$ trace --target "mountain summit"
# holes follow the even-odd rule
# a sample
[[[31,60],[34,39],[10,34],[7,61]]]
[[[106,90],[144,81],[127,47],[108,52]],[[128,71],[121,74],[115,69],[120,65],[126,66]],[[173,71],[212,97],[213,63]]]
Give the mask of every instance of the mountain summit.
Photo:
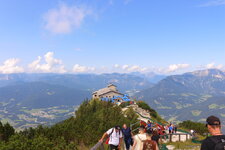
[[[200,77],[213,77],[218,78],[225,79],[225,72],[222,71],[218,69],[209,69],[205,70],[202,70],[196,71],[189,73],[185,73],[188,74],[189,74]]]

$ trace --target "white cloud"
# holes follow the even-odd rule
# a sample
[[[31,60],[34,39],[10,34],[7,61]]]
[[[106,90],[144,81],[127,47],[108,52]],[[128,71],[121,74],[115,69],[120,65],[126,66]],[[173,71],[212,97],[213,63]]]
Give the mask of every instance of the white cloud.
[[[95,71],[95,68],[93,67],[82,66],[78,64],[76,64],[73,66],[73,70],[72,71],[76,73],[86,73]]]
[[[127,70],[129,67],[129,65],[123,65],[122,68],[123,70]]]
[[[138,71],[140,67],[138,65],[134,65],[134,66],[129,67],[127,70],[131,72],[136,71]]]
[[[66,71],[64,66],[61,60],[59,59],[54,58],[54,53],[52,52],[48,52],[44,55],[44,59],[45,63],[41,64],[42,58],[41,56],[38,56],[37,60],[35,60],[30,64],[28,66],[30,70],[30,72],[35,72],[52,73],[65,73]]]
[[[119,64],[115,64],[114,67],[116,68],[120,68],[120,65]]]
[[[183,69],[189,68],[190,66],[190,64],[171,64],[173,65],[169,65],[168,69],[165,71],[169,73],[177,71]]]
[[[19,73],[24,72],[24,71],[23,67],[18,66],[17,64],[18,64],[20,60],[15,58],[12,58],[7,60],[2,64],[4,65],[0,66],[0,73],[6,74],[15,73]]]
[[[77,6],[75,5],[70,7],[65,4],[61,4],[59,7],[59,8],[52,9],[47,12],[44,16],[45,29],[48,30],[53,33],[60,34],[69,33],[74,29],[78,29],[84,21],[87,16],[91,14],[91,10],[82,6]]]
[[[223,69],[225,67],[221,64],[217,65],[213,62],[208,64],[204,67],[207,69],[214,69],[212,68],[219,69]]]
[[[149,69],[145,67],[141,67],[138,65],[134,65],[130,66],[128,65],[124,65],[120,68],[124,71],[122,72],[126,71],[124,72],[144,72],[148,70]],[[117,68],[119,68],[118,66]]]
[[[207,64],[206,67],[208,69],[214,68],[215,64],[216,63],[209,63],[211,64]]]
[[[162,74],[167,74],[176,73],[182,70],[190,68],[191,65],[189,64],[172,64],[167,67],[154,67],[153,70],[154,72]]]
[[[200,7],[204,7],[215,6],[225,5],[225,0],[212,0],[210,1],[209,1],[205,3],[200,5]]]

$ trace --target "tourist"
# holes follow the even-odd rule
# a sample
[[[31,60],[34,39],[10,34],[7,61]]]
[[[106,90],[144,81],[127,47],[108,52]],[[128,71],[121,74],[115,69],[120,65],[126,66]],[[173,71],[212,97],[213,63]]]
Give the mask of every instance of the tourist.
[[[122,132],[124,136],[124,140],[126,147],[127,150],[128,150],[131,148],[129,147],[133,145],[133,142],[131,130],[129,127],[128,128],[126,124],[124,124],[122,130]]]
[[[222,134],[221,129],[221,124],[220,119],[214,116],[209,116],[206,121],[206,128],[207,126],[209,133],[213,136],[208,137],[204,140],[203,141],[201,145],[201,150],[224,150],[225,148],[225,135]]]
[[[177,133],[177,127],[178,126],[174,125],[174,133]]]
[[[153,134],[151,138],[153,140],[159,145],[159,143],[160,135],[159,135],[157,130],[153,130]]]
[[[139,134],[135,135],[134,138],[134,142],[132,150],[141,150],[141,149],[143,146],[143,142],[147,139],[146,136],[145,130],[145,126],[141,126],[139,129]]]
[[[172,123],[169,127],[169,134],[172,134],[173,132],[173,127]]]
[[[139,149],[142,150],[159,150],[158,145],[153,139],[152,141],[152,138],[150,134],[146,134],[146,139],[143,143],[143,148]]]
[[[193,136],[195,136],[195,132],[192,128],[190,131],[191,136],[195,137]]]
[[[146,127],[147,131],[148,134],[149,132],[149,135],[152,131],[152,123],[148,120]]]
[[[120,148],[120,146],[122,142],[122,133],[119,126],[115,126],[115,127],[110,129],[106,132],[105,132],[100,140],[100,142],[102,142],[103,144],[104,139],[108,137],[108,142],[110,150],[119,150]]]

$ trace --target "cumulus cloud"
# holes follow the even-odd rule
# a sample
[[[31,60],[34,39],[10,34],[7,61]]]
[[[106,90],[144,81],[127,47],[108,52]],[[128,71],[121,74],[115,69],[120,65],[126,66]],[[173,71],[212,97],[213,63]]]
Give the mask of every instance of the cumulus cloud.
[[[172,64],[167,67],[154,67],[153,70],[154,72],[162,74],[168,74],[180,72],[182,70],[190,68],[191,65],[189,64]]]
[[[214,68],[215,64],[216,63],[209,63],[211,64],[207,64],[206,67],[208,69]]]
[[[115,64],[114,66],[115,68],[119,68],[121,66],[119,64]]]
[[[169,73],[177,71],[183,69],[189,68],[190,66],[190,64],[171,64],[173,65],[169,65],[168,69],[165,71]]]
[[[200,5],[200,7],[205,7],[216,6],[225,5],[225,0],[212,0],[210,1],[209,1],[205,3]]]
[[[115,64],[114,67],[116,70],[116,71],[123,72],[144,72],[148,70],[149,69],[145,67],[141,67],[138,65],[130,65],[124,64],[126,65],[121,65]]]
[[[123,65],[122,68],[123,70],[127,70],[129,67],[129,65]]]
[[[208,64],[205,66],[205,68],[210,69],[223,69],[225,67],[221,64],[217,65],[213,62]]]
[[[75,73],[86,73],[95,71],[95,68],[93,67],[82,66],[78,64],[76,64],[73,66],[73,70],[71,70]]]
[[[20,61],[21,60],[14,58],[12,58],[7,60],[3,63],[4,64],[0,66],[0,73],[6,74],[15,73],[19,73],[24,72],[24,71],[23,67],[21,67],[17,65]]]
[[[60,8],[55,8],[48,11],[44,16],[44,25],[45,29],[53,33],[60,34],[69,33],[74,29],[78,29],[84,21],[87,16],[91,14],[91,10],[83,6],[79,6],[75,5],[70,7],[65,4],[62,4],[58,7]]]
[[[45,63],[41,63],[42,59],[41,55],[40,57],[39,55],[36,60],[35,60],[30,64],[28,66],[30,70],[30,72],[35,72],[52,73],[65,73],[66,71],[64,66],[61,60],[59,59],[54,58],[54,53],[52,52],[48,52],[44,55],[44,59]]]

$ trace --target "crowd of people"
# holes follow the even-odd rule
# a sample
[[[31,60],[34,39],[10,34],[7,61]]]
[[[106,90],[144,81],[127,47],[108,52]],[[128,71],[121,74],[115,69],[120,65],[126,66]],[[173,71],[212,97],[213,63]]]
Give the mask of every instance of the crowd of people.
[[[107,138],[107,144],[109,144],[109,149],[112,150],[120,150],[122,142],[124,141],[126,150],[159,150],[159,144],[161,140],[160,135],[171,134],[175,133],[177,132],[177,128],[175,125],[171,124],[167,125],[168,126],[163,126],[156,123],[154,124],[149,121],[146,123],[142,121],[141,120],[138,134],[134,135],[129,127],[128,128],[126,124],[125,123],[121,129],[120,126],[116,126],[110,129],[106,132],[104,134],[100,140],[100,142],[103,142],[105,138],[106,140]],[[225,150],[225,135],[222,134],[221,129],[221,123],[219,118],[214,116],[209,116],[206,120],[206,126],[211,136],[207,137],[206,139],[202,141],[201,148],[201,150]]]
[[[148,121],[146,125],[145,124],[148,133],[154,132],[153,131],[153,129],[157,130],[159,134],[159,135],[170,134],[177,133],[177,126],[171,123],[165,126],[163,125],[161,125],[157,123],[153,124],[152,122]],[[144,125],[145,123],[143,122],[142,124]]]
[[[116,127],[110,129],[106,132],[105,132],[99,142],[103,142],[105,138],[106,140],[106,144],[110,144],[109,145],[110,150],[116,150],[120,149],[122,141],[124,141],[126,149],[127,150],[131,150],[129,149],[136,150],[158,150],[159,144],[162,139],[160,138],[160,134],[161,135],[176,133],[177,129],[176,125],[170,124],[166,126],[160,125],[156,123],[151,123],[153,122],[149,121],[146,123],[144,121],[140,121],[140,125],[138,134],[134,135],[129,127],[128,128],[126,124],[125,123],[121,129],[120,126],[114,126]]]

